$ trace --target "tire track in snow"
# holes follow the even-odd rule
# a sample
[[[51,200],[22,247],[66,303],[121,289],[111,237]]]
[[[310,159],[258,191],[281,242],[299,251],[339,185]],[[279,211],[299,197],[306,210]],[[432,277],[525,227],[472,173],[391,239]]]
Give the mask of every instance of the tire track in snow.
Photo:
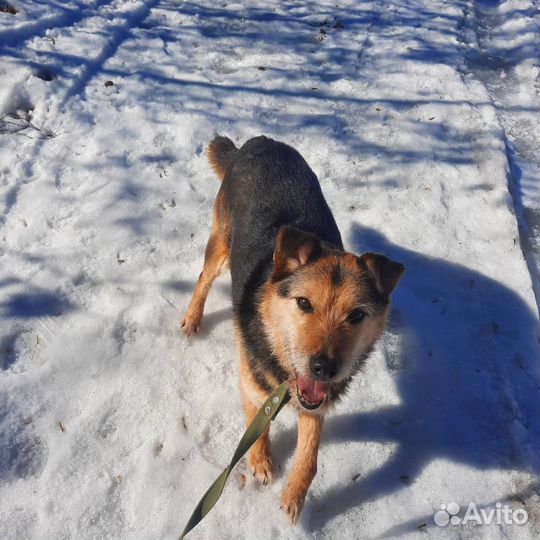
[[[149,14],[156,1],[139,3],[136,8],[126,13],[121,13],[108,7],[112,2],[100,1],[76,13],[70,11],[59,17],[43,19],[28,27],[26,34],[15,28],[11,34],[18,36],[18,39],[9,41],[9,45],[16,44],[26,44],[40,36],[44,41],[46,30],[63,28],[72,34],[83,30],[87,21],[98,16],[106,20],[120,20],[120,23],[113,26],[112,37],[105,41],[100,53],[93,60],[89,60],[81,75],[67,89],[59,105],[54,102],[55,94],[47,94],[44,99],[49,102],[50,118],[54,118],[70,98],[83,93],[85,88],[105,63],[131,35],[130,30],[142,22]],[[40,174],[35,170],[47,141],[42,139],[37,139],[26,144],[26,148],[21,153],[21,157],[25,156],[10,173],[15,183],[6,190],[4,198],[4,209],[0,217],[0,227],[9,229],[9,223],[13,218],[19,219],[18,214],[12,214],[22,191],[29,185],[41,180]],[[53,339],[61,333],[63,326],[51,317],[40,317],[36,319],[35,330],[46,346],[50,344]],[[6,41],[5,37],[9,32],[4,32],[2,38]],[[39,48],[35,53],[41,59]],[[33,35],[30,28],[39,33]],[[60,50],[61,42],[55,47]],[[75,208],[71,215],[78,213]],[[98,13],[98,8],[104,8]],[[68,42],[65,46],[70,47]],[[77,202],[76,207],[81,205]]]
[[[111,0],[97,0],[83,7],[79,6],[75,8],[61,7],[57,5],[63,12],[56,15],[41,18],[36,21],[6,30],[0,30],[0,42],[5,47],[21,47],[27,41],[36,37],[43,37],[48,30],[70,27],[84,19],[90,13],[92,9],[98,9],[103,6],[111,3]]]
[[[75,29],[78,23],[96,15],[96,10],[111,4],[112,0],[95,0],[94,2],[78,9],[62,7],[63,11],[61,14],[48,17],[43,17],[34,22],[6,30],[0,30],[0,52],[12,55],[16,58],[23,57],[18,51],[28,49],[29,43],[35,39],[41,37],[42,41],[46,39],[46,34],[49,30],[68,29]],[[40,138],[35,138],[28,151],[30,157],[19,163],[18,174],[11,174],[15,179],[15,184],[6,190],[4,198],[4,208],[0,220],[0,226],[4,226],[7,222],[11,210],[16,204],[20,191],[30,180],[21,180],[21,178],[32,178],[35,161],[40,153],[44,141]],[[39,60],[39,54],[43,51],[35,50],[36,61],[22,64],[34,69],[42,64]],[[50,95],[45,98],[50,101]]]
[[[522,128],[523,120],[533,115],[532,111],[522,111],[520,119],[518,110],[508,114],[505,110],[513,92],[521,83],[513,70],[527,59],[528,49],[533,49],[532,55],[538,57],[538,44],[532,41],[513,50],[511,42],[504,48],[497,46],[495,32],[500,30],[513,14],[504,14],[501,7],[505,2],[488,3],[484,0],[475,0],[470,13],[469,30],[474,38],[473,42],[465,36],[464,42],[474,45],[471,52],[465,55],[466,68],[482,85],[497,116],[505,148],[506,158],[508,165],[508,187],[513,203],[522,252],[529,272],[538,310],[540,311],[540,241],[537,230],[540,214],[538,187],[537,183],[540,170],[540,141],[532,129]],[[533,19],[533,7],[529,11],[523,10],[517,16]],[[536,115],[540,112],[537,105]]]
[[[153,7],[157,4],[158,0],[152,0],[148,2],[143,2],[135,9],[129,12],[123,17],[123,21],[119,24],[112,26],[112,37],[103,47],[101,51],[95,58],[88,60],[82,74],[67,91],[57,110],[62,110],[70,99],[75,96],[81,95],[84,99],[83,95],[86,88],[91,81],[103,68],[108,59],[114,56],[123,43],[132,36],[131,30],[141,24],[149,15]]]
[[[80,57],[80,61],[86,64],[80,76],[68,87],[59,103],[53,103],[49,106],[51,119],[61,112],[65,112],[65,107],[71,98],[83,94],[86,87],[100,71],[108,59],[112,57],[125,41],[131,37],[131,29],[142,23],[150,13],[152,8],[157,4],[157,0],[153,0],[149,2],[141,2],[132,10],[124,14],[114,10],[99,13],[85,9],[80,12],[77,17],[67,18],[68,14],[54,19],[59,25],[43,24],[42,31],[53,28],[72,27],[74,33],[79,29],[75,26],[86,18],[100,16],[106,19],[121,19],[120,23],[112,26],[112,37],[105,42],[99,54],[94,59],[86,60]],[[16,182],[12,187],[7,189],[4,199],[4,210],[0,219],[0,226],[5,226],[11,213],[11,209],[15,206],[21,190],[23,186],[34,181],[36,164],[46,141],[38,138],[27,152],[28,158],[22,161],[19,166],[18,174],[12,175],[16,178]],[[95,9],[105,6],[105,1],[95,3]],[[22,42],[29,40],[36,36],[27,36]],[[21,178],[32,179],[34,180],[21,180]],[[49,101],[52,97],[46,96]]]
[[[532,131],[526,133],[526,138],[512,137],[513,127],[520,124],[520,119],[533,117],[531,106],[521,108],[512,102],[508,90],[518,89],[521,82],[512,70],[524,59],[512,56],[509,43],[508,48],[498,48],[492,43],[494,31],[504,26],[505,16],[501,11],[501,6],[505,1],[488,4],[483,0],[474,0],[470,6],[464,10],[464,25],[461,29],[461,38],[466,47],[464,54],[464,64],[465,70],[462,76],[466,85],[465,75],[471,74],[482,89],[488,103],[493,110],[501,140],[504,144],[507,184],[513,207],[521,250],[531,281],[531,286],[536,302],[537,309],[540,310],[540,268],[538,258],[538,244],[535,253],[534,234],[525,217],[525,202],[527,198],[527,179],[522,179],[518,155],[522,152],[526,155],[527,146],[534,146],[537,152],[528,154],[539,156],[540,142]],[[514,389],[507,383],[501,386],[501,398],[514,420],[510,433],[514,443],[514,453],[517,459],[527,463],[534,451],[522,442],[521,433],[529,428],[526,415],[520,407]],[[533,483],[526,485],[526,492],[537,493],[538,484]],[[493,373],[500,373],[501,381],[506,377],[498,365],[492,365]],[[515,487],[516,493],[523,487],[518,479]]]

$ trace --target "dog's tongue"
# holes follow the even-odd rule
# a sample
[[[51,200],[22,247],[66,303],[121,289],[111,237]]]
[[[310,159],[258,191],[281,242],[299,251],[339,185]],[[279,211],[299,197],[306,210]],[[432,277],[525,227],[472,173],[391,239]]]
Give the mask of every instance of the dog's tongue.
[[[315,381],[301,375],[298,375],[297,380],[297,386],[300,393],[305,400],[311,403],[319,403],[325,398],[328,391],[329,383],[327,382]]]

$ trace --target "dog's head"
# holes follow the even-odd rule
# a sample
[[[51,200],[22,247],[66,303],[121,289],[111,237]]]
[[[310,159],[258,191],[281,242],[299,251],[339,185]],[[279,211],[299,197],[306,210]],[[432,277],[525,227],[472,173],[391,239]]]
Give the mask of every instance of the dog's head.
[[[325,245],[314,235],[289,227],[281,227],[276,239],[273,274],[264,292],[261,305],[266,330],[276,356],[290,377],[292,394],[297,396],[298,402],[304,409],[315,410],[329,402],[338,388],[343,388],[357,370],[384,328],[390,295],[404,271],[404,266],[380,254],[368,253],[358,256],[333,249]]]

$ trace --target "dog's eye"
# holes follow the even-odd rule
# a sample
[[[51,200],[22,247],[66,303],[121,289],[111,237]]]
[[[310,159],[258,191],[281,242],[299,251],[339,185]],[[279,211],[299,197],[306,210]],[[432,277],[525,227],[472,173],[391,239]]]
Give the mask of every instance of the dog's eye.
[[[365,313],[359,309],[355,309],[348,315],[347,320],[350,324],[354,325],[359,323],[364,319],[365,315]]]
[[[305,312],[312,312],[313,308],[310,301],[307,298],[303,297],[299,297],[295,299],[299,308],[300,309]]]

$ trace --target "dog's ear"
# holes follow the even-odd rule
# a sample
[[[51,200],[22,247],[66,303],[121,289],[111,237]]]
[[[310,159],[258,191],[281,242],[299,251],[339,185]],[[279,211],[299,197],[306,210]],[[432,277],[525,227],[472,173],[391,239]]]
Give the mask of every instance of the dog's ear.
[[[291,273],[299,267],[306,264],[311,261],[315,260],[320,255],[322,250],[320,241],[314,234],[308,233],[292,227],[282,226],[279,231],[276,238],[274,256],[274,276],[282,276]]]
[[[388,297],[398,283],[405,270],[404,264],[393,261],[385,256],[375,253],[366,253],[358,258],[360,266],[366,269],[374,279],[377,289],[383,296]]]

